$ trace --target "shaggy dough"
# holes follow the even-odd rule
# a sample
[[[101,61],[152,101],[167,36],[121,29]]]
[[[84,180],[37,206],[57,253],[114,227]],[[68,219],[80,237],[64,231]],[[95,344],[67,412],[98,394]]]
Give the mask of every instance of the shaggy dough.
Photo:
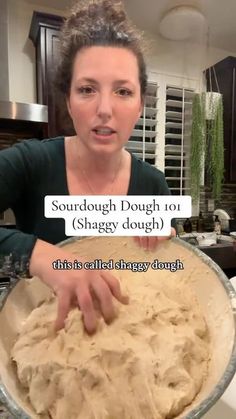
[[[207,373],[209,357],[209,339],[207,327],[197,301],[186,281],[169,279],[168,272],[157,280],[157,273],[149,269],[146,273],[134,274],[129,272],[115,273],[120,278],[122,285],[130,295],[130,302],[127,307],[116,303],[118,314],[116,320],[110,325],[106,325],[100,317],[98,332],[93,336],[88,336],[84,331],[80,311],[73,308],[67,319],[65,329],[55,334],[53,327],[56,314],[56,302],[54,298],[45,302],[30,314],[12,351],[12,357],[16,361],[19,380],[28,391],[29,400],[39,417],[61,419],[156,419],[173,418],[184,410],[185,406],[189,405],[200,390]]]

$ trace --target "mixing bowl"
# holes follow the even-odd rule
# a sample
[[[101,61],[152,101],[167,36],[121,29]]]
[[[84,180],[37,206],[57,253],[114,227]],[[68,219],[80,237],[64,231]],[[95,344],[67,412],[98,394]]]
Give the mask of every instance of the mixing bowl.
[[[110,237],[93,237],[84,239],[72,238],[59,245],[73,253],[76,259],[82,257],[90,260],[99,259],[106,261],[110,258],[117,260],[123,259],[127,261],[152,261],[156,258],[160,261],[174,261],[178,259],[183,263],[184,269],[173,272],[173,281],[178,281],[182,274],[187,277],[203,311],[209,329],[212,355],[209,365],[209,373],[200,392],[194,400],[178,418],[196,419],[202,417],[220,397],[230,382],[236,370],[236,294],[228,279],[217,265],[207,256],[199,250],[177,238],[162,242],[154,252],[146,252],[135,244],[132,238]],[[37,277],[29,280],[21,279],[1,294],[0,305],[0,399],[8,408],[14,417],[28,419],[38,417],[26,399],[24,390],[17,379],[15,366],[12,362],[10,353],[22,324],[33,309],[41,303],[51,292]],[[154,271],[156,281],[163,271]]]

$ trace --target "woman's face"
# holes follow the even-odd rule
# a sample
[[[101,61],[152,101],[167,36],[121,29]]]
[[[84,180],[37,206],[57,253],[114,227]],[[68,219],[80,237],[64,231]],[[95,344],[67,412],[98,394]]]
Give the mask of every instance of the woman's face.
[[[75,57],[72,76],[70,92],[67,101],[68,110],[73,121],[76,132],[80,140],[90,152],[103,153],[111,153],[121,149],[131,136],[132,130],[142,111],[142,103],[140,89],[138,65],[136,57],[132,52],[125,48],[102,46],[92,46],[79,51]]]

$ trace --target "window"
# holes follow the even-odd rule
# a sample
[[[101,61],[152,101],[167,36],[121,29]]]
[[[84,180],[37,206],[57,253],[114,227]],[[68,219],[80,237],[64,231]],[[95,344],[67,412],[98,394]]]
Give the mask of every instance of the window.
[[[156,151],[157,141],[158,138],[156,129],[157,121],[157,106],[158,96],[157,98],[158,87],[157,83],[152,82],[148,82],[147,92],[145,100],[145,104],[143,112],[137,123],[127,144],[126,148],[139,158],[155,166]]]
[[[190,150],[192,115],[192,102],[198,81],[193,79],[185,80],[188,87],[182,87],[183,81],[181,77],[161,74],[151,72],[152,81],[148,82],[147,96],[143,113],[135,127],[126,147],[135,155],[143,160],[148,162],[164,172],[168,185],[171,191],[172,195],[179,195],[190,194]]]
[[[167,182],[171,191],[172,195],[182,195],[190,193],[190,169],[189,164],[191,132],[191,118],[192,102],[194,91],[189,89],[175,87],[166,85],[166,101],[165,124],[165,154],[164,171]]]

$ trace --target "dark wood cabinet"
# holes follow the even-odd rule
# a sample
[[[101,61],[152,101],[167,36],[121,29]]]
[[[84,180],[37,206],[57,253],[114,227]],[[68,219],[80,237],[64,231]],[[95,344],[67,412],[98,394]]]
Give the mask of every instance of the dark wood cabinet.
[[[37,90],[37,102],[48,106],[48,137],[54,137],[60,135],[74,135],[74,130],[73,125],[67,111],[65,96],[57,90],[54,84],[56,70],[59,58],[59,47],[60,43],[59,34],[63,19],[62,17],[38,12],[34,12],[33,14],[29,36],[35,46],[36,56],[36,68]]]
[[[225,162],[225,183],[236,183],[236,57],[229,56],[206,70],[207,90],[218,92],[218,87],[223,96],[224,116],[224,128]]]

